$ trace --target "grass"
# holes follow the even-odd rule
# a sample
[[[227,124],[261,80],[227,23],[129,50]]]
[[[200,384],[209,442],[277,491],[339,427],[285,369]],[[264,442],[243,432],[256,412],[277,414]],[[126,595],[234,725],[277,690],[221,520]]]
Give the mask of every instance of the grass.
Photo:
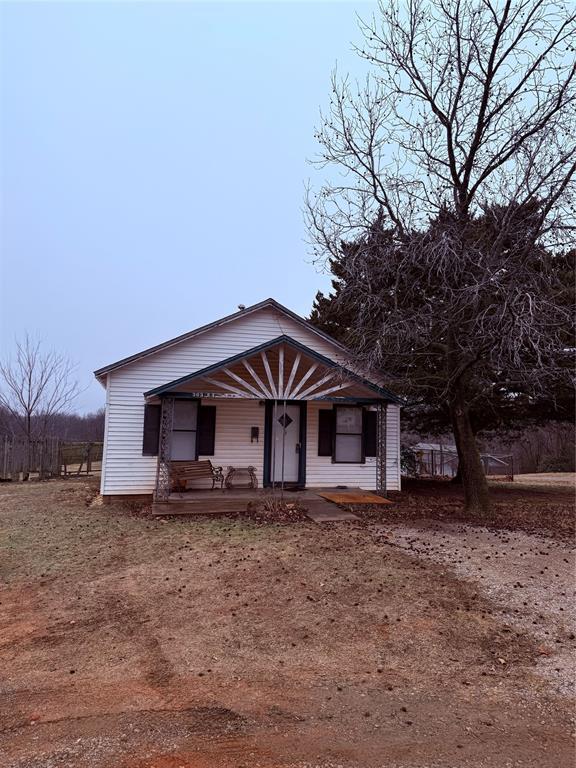
[[[241,764],[266,768],[334,767],[375,768],[382,765],[407,766],[426,764],[500,766],[502,753],[542,767],[556,765],[571,753],[566,731],[570,708],[552,696],[533,671],[538,652],[531,636],[512,625],[506,609],[493,603],[475,584],[458,577],[444,566],[412,556],[385,542],[370,523],[319,526],[309,522],[273,526],[245,518],[159,519],[133,513],[125,504],[103,506],[92,503],[97,490],[91,479],[0,486],[0,663],[3,696],[0,702],[0,764],[18,768],[154,768],[238,768]]]

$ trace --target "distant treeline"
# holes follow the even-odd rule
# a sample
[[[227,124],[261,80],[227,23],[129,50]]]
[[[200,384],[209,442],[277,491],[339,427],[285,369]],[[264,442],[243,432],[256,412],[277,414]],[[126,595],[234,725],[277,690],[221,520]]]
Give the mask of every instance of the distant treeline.
[[[104,438],[104,426],[105,412],[103,408],[95,412],[83,415],[73,414],[56,414],[50,417],[49,425],[45,425],[42,416],[32,417],[32,435],[36,432],[40,435],[54,437],[64,441],[102,442]],[[6,435],[17,438],[24,437],[21,425],[22,421],[14,418],[10,412],[4,408],[0,407],[0,436]],[[35,430],[35,421],[38,426]]]

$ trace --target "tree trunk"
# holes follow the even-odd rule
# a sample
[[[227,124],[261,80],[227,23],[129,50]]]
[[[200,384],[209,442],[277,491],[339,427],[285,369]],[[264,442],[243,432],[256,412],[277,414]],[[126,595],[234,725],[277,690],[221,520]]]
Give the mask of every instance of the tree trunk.
[[[490,509],[489,489],[475,436],[472,429],[469,411],[463,394],[460,390],[450,399],[450,409],[456,446],[459,459],[459,466],[458,471],[461,477],[464,493],[466,509],[480,513],[486,512]]]
[[[26,446],[25,465],[23,469],[23,481],[28,481],[30,477],[32,459],[31,418],[31,414],[28,412],[26,416]]]
[[[458,465],[456,473],[453,477],[450,482],[457,485],[462,485],[462,476],[461,472],[460,465]]]

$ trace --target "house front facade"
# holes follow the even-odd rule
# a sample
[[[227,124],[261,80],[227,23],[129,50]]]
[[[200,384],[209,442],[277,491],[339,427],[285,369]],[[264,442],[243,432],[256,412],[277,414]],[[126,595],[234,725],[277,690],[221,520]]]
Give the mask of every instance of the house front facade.
[[[172,463],[208,460],[225,471],[252,467],[259,486],[282,485],[313,488],[343,486],[382,490],[400,490],[400,401],[379,382],[356,371],[346,348],[274,300],[268,299],[189,333],[97,370],[94,374],[106,389],[106,417],[101,489],[104,498],[136,496],[164,500],[169,494],[169,470]],[[208,478],[194,481],[190,488],[212,487]]]

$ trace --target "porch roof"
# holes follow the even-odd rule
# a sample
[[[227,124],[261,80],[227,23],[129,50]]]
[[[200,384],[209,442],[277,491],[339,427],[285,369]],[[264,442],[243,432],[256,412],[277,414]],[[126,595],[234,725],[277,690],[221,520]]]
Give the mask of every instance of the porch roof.
[[[376,397],[400,404],[401,400],[384,387],[370,381],[353,371],[305,346],[289,336],[282,335],[266,343],[250,349],[188,375],[162,385],[144,393],[145,398],[189,392],[192,384],[205,395],[233,398],[288,400],[312,400],[338,396],[349,397]]]

